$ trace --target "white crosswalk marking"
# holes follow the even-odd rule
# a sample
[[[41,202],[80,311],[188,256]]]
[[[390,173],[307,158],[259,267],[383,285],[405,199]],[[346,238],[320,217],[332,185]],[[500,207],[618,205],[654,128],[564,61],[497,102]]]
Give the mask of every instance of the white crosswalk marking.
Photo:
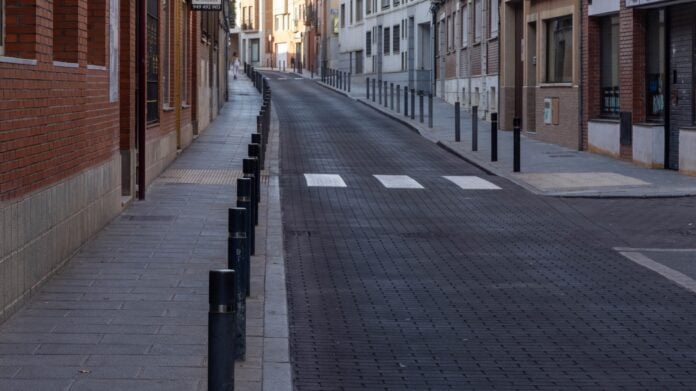
[[[340,175],[334,174],[304,174],[308,187],[347,187],[346,183],[343,180]]]
[[[467,190],[500,190],[501,188],[494,184],[488,181],[476,176],[442,176],[446,179],[454,183],[461,188]]]
[[[405,175],[374,175],[374,177],[380,181],[384,187],[388,188],[399,189],[423,189],[423,186],[416,181],[410,177]]]

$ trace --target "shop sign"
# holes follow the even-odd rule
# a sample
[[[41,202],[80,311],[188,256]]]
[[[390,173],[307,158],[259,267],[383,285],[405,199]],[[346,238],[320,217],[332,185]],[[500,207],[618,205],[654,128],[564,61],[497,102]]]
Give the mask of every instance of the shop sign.
[[[192,0],[191,2],[192,6],[192,10],[197,11],[218,11],[222,10],[222,0]]]

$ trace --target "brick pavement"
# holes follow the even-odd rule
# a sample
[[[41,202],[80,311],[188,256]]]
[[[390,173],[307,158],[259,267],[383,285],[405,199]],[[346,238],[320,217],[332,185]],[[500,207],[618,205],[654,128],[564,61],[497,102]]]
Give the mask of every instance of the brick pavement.
[[[291,355],[295,386],[302,390],[375,389],[459,390],[518,389],[695,389],[696,347],[694,294],[620,256],[611,248],[624,241],[578,213],[569,200],[536,196],[501,177],[489,176],[368,108],[302,80],[272,81],[281,127],[282,172],[281,185],[289,298]],[[444,175],[478,175],[503,188],[492,192],[463,191],[439,176]],[[424,185],[424,189],[385,189],[373,174],[407,175]],[[346,188],[307,187],[303,173],[339,174],[346,181]]]
[[[64,268],[51,278],[20,311],[0,326],[0,390],[206,390],[207,353],[208,269],[226,267],[227,208],[234,205],[236,197],[235,185],[255,123],[261,100],[249,81],[242,75],[239,80],[231,82],[231,99],[217,118],[150,188],[147,200],[133,203],[118,217],[77,252]],[[237,364],[237,390],[282,390],[291,388],[287,348],[287,335],[278,180],[277,135],[275,130],[269,148],[269,168],[265,174],[257,240],[257,255],[252,258],[252,296],[248,302],[247,361]]]
[[[530,139],[522,133],[521,146],[522,173],[512,173],[513,140],[511,131],[498,132],[498,162],[490,162],[490,122],[479,121],[478,151],[473,153],[471,143],[471,115],[469,111],[461,110],[461,142],[454,142],[454,107],[438,98],[434,98],[434,127],[428,129],[427,96],[424,103],[425,111],[423,124],[419,120],[419,105],[417,96],[415,121],[403,116],[403,95],[401,99],[401,113],[386,108],[376,100],[366,99],[365,75],[352,77],[351,93],[341,92],[384,113],[406,124],[427,139],[487,170],[512,181],[534,193],[558,196],[587,197],[660,197],[696,195],[696,177],[690,177],[671,170],[648,169],[626,162],[591,153],[579,151]],[[607,184],[604,176],[608,173],[615,174],[609,179],[615,183]],[[630,179],[637,179],[647,183],[640,185],[632,184]],[[589,176],[577,175],[581,173],[593,173]],[[303,72],[302,77],[309,77],[309,73]]]

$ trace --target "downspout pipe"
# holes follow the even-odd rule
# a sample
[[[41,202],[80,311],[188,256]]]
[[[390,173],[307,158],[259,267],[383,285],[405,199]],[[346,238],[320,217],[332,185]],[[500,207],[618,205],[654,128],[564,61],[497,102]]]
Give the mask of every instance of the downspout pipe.
[[[584,47],[583,43],[584,29],[584,6],[585,0],[580,0],[580,40],[579,38],[580,46],[580,85],[579,92],[580,96],[579,103],[579,119],[578,146],[578,151],[583,151],[584,147],[583,145],[584,115],[584,100],[586,84],[584,78],[583,53]]]
[[[436,81],[437,52],[436,43],[436,36],[437,32],[436,28],[437,18],[437,13],[440,7],[439,1],[432,1],[430,7],[432,15],[431,40],[432,54],[431,77],[431,89],[433,96],[437,96]]]

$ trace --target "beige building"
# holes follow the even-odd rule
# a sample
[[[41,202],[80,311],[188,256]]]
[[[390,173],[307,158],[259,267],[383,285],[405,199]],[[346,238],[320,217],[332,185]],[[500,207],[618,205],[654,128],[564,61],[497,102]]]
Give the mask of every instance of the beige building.
[[[500,97],[500,128],[510,130],[513,126],[513,118],[521,118],[522,128],[529,137],[573,148],[580,148],[582,144],[579,109],[580,99],[580,33],[581,9],[579,0],[506,0],[501,4]]]

